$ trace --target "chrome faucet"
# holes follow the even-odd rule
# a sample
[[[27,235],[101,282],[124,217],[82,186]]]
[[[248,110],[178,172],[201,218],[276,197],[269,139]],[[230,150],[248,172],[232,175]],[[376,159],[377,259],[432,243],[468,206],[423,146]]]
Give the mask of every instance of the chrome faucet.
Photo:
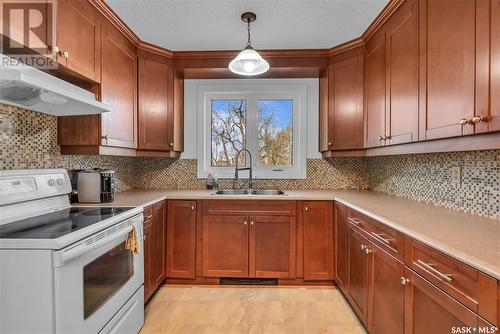
[[[236,189],[238,183],[239,177],[239,171],[248,170],[249,170],[249,180],[248,189],[252,189],[253,187],[253,177],[252,170],[253,172],[252,165],[252,157],[251,152],[247,149],[244,148],[237,152],[236,157],[235,176],[235,180],[233,186],[234,189]],[[240,168],[239,165],[239,157],[242,152],[244,152],[248,153],[249,157],[249,167],[244,167]]]

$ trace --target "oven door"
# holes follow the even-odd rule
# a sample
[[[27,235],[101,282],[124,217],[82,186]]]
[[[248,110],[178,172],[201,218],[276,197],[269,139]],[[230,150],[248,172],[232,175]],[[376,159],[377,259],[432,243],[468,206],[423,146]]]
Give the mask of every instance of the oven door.
[[[143,235],[142,224],[143,218],[141,214],[111,227],[69,247],[55,253],[55,293],[56,333],[98,333],[126,303],[143,284],[144,280],[143,265]],[[139,254],[133,254],[129,249],[125,248],[125,242],[129,233],[135,228],[139,250]]]

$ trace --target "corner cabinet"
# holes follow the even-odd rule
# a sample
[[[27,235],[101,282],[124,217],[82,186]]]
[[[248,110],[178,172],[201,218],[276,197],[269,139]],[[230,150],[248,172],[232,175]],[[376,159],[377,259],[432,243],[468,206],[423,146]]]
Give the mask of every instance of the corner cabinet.
[[[304,280],[332,280],[334,277],[334,242],[333,209],[333,202],[313,201],[315,202],[304,202],[302,203],[303,237],[304,269]]]
[[[335,56],[330,59],[328,83],[328,104],[327,117],[324,117],[327,123],[323,131],[326,131],[325,140],[327,141],[321,150],[326,151],[337,150],[358,149],[363,148],[363,80],[364,48],[361,47],[340,55]]]
[[[101,114],[101,127],[102,131],[101,138],[101,145],[128,148],[137,148],[137,68],[136,47],[130,42],[115,28],[111,26],[104,26],[102,40],[101,100],[113,108],[111,112]]]
[[[166,276],[165,256],[166,250],[166,201],[155,203],[155,204],[144,209],[144,241],[143,245],[144,249],[144,301],[147,302],[152,295],[162,283]]]
[[[195,243],[196,233],[197,205],[197,201],[175,200],[169,200],[167,214],[167,246],[166,250],[167,278],[195,278]]]

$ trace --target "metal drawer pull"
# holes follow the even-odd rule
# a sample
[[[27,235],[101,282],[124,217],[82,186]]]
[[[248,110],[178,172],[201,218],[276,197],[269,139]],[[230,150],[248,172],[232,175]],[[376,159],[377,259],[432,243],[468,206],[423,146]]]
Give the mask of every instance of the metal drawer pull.
[[[358,226],[362,225],[361,224],[359,219],[357,218],[347,217],[350,222]]]
[[[361,250],[365,250],[367,247],[366,245],[361,244]]]
[[[425,269],[438,276],[448,282],[450,282],[452,281],[451,275],[442,273],[433,267],[433,265],[431,264],[426,263],[420,260],[417,260],[417,263],[423,267]]]
[[[371,232],[371,235],[375,237],[375,239],[376,239],[388,245],[390,245],[390,243],[391,239],[387,239],[383,237],[384,234],[379,233]]]
[[[406,284],[410,283],[410,279],[403,277],[401,277],[400,280],[402,285],[408,285]]]

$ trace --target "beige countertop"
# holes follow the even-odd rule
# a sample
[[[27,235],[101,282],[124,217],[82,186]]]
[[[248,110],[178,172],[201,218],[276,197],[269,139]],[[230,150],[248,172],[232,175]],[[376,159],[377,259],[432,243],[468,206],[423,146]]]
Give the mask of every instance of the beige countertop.
[[[287,196],[223,195],[213,195],[213,192],[202,190],[172,191],[164,190],[133,190],[116,194],[115,202],[100,204],[104,206],[147,206],[161,200],[168,199],[244,199],[275,200],[279,199],[290,200],[335,200],[351,207],[399,231],[412,238],[437,249],[479,270],[500,280],[500,221],[490,219],[424,203],[370,191],[346,190],[312,191],[286,191]]]

